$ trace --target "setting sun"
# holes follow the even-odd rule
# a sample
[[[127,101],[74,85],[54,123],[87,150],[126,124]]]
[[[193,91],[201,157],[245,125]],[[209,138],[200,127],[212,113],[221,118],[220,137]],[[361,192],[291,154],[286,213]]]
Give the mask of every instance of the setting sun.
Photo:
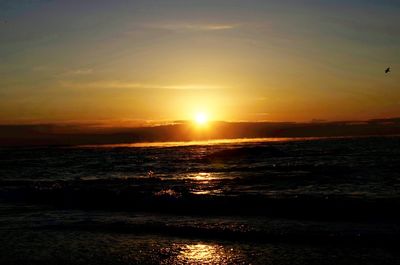
[[[202,113],[197,113],[195,117],[195,120],[197,124],[205,124],[207,121],[208,120],[206,114],[201,112]]]

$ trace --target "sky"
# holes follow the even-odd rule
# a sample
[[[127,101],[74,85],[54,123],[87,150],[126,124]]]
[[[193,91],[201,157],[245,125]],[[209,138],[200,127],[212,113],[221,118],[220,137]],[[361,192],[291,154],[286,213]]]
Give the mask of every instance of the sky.
[[[238,121],[290,121],[331,120],[360,120],[400,116],[400,1],[378,0],[311,0],[307,1],[229,0],[115,0],[111,1],[99,0],[0,0],[0,123],[6,124],[79,122],[83,123],[100,122],[112,124],[131,123],[142,124],[192,119],[202,111],[211,120]],[[384,70],[390,66],[393,72],[385,75]]]

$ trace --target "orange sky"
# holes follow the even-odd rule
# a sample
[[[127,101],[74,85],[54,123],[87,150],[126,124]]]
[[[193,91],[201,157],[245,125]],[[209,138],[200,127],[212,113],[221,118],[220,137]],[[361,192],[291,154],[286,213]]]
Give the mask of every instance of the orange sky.
[[[400,5],[390,1],[305,1],[301,4],[297,1],[177,1],[100,1],[83,3],[79,1],[5,1],[0,8],[0,19],[8,22],[0,24],[0,123],[79,122],[99,122],[113,124],[129,123],[142,124],[192,119],[201,111],[211,120],[244,121],[308,121],[313,119],[334,120],[357,120],[400,116],[400,16]],[[393,71],[385,76],[384,71],[390,65]]]

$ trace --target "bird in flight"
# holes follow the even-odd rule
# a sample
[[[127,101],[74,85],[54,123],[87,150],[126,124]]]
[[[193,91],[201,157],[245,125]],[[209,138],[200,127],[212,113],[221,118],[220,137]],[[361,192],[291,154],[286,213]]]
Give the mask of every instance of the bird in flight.
[[[386,74],[391,72],[391,68],[389,66],[385,71]]]

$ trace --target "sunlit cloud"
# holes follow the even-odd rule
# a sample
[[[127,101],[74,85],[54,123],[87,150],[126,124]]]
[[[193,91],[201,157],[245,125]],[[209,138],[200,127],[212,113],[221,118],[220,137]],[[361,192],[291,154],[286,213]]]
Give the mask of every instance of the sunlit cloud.
[[[64,87],[78,89],[94,89],[98,88],[109,89],[135,89],[150,88],[154,88],[154,87],[139,83],[128,82],[116,81],[107,81],[85,82],[79,82],[61,81],[60,84]]]
[[[60,84],[64,87],[78,89],[94,89],[98,88],[107,89],[155,89],[178,90],[210,90],[223,89],[227,87],[225,87],[216,85],[202,84],[174,85],[170,85],[150,84],[130,82],[120,81],[111,81],[89,82],[79,82],[61,81]]]
[[[258,113],[253,113],[253,115],[260,116],[268,116],[271,114],[266,112],[265,112],[262,112]]]
[[[239,27],[237,24],[217,24],[219,23],[211,24],[206,24],[184,23],[177,23],[175,24],[149,25],[148,28],[161,29],[175,31],[216,31],[231,30]]]
[[[74,69],[76,70],[72,70],[65,73],[67,75],[88,75],[93,73],[94,72],[93,69]]]
[[[164,89],[175,90],[209,90],[222,89],[227,88],[222,86],[206,85],[176,85],[174,86],[159,86],[158,88]]]
[[[33,67],[30,69],[34,72],[57,72],[56,76],[60,77],[65,76],[74,76],[89,75],[94,73],[95,72],[93,69],[89,68],[68,69],[55,69],[54,67],[46,65],[38,65]]]

